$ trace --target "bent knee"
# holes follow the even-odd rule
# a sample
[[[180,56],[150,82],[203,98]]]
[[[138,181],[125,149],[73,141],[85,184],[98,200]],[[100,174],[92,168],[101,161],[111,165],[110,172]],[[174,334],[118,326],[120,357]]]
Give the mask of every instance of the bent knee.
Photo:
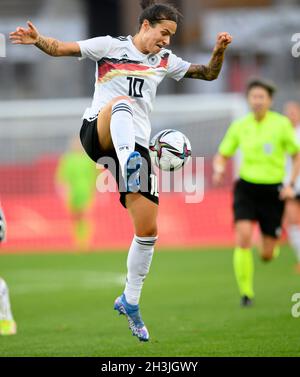
[[[158,237],[158,232],[156,231],[144,231],[140,232],[136,232],[136,236],[141,238],[154,237]]]
[[[147,237],[157,237],[158,235],[158,230],[156,226],[152,226],[154,227],[147,227],[144,229],[136,229],[136,233],[135,231],[137,237],[142,237],[140,238]]]
[[[130,103],[130,104],[132,103],[132,99],[130,97],[126,96],[117,96],[119,97],[115,97],[110,103],[112,108],[116,103],[117,103],[121,101],[125,101]]]
[[[246,240],[238,242],[238,247],[242,248],[243,249],[251,249],[252,245],[252,244],[251,240]]]

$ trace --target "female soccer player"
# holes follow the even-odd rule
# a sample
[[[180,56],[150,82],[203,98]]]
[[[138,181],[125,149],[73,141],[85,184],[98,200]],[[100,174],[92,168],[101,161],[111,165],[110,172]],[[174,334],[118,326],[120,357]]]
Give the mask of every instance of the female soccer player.
[[[281,226],[284,207],[284,200],[290,197],[293,192],[293,186],[300,169],[300,148],[297,142],[292,125],[286,117],[270,110],[275,89],[270,83],[262,80],[253,80],[249,85],[247,91],[248,101],[252,112],[246,116],[234,122],[229,128],[219,148],[219,152],[214,159],[214,180],[216,184],[220,183],[224,176],[227,161],[240,148],[242,156],[239,178],[234,188],[234,212],[236,243],[236,248],[234,252],[234,269],[241,296],[241,306],[251,306],[254,297],[253,282],[254,265],[251,249],[252,245],[253,225],[256,220],[259,224],[262,234],[262,241],[261,256],[264,261],[269,261],[273,258],[281,231]],[[285,173],[286,153],[293,156],[293,167],[289,182],[285,187],[281,186]]]
[[[0,277],[0,335],[15,335],[17,331],[16,323],[13,318],[11,310],[8,287],[5,280]],[[3,212],[0,205],[0,245],[6,238],[6,224]]]
[[[293,195],[287,200],[285,208],[284,222],[286,227],[288,238],[290,244],[293,248],[296,256],[297,262],[295,269],[296,273],[300,274],[300,178],[299,175],[295,183]],[[300,104],[296,102],[287,102],[284,107],[284,111],[285,115],[289,118],[294,127],[297,139],[300,144]],[[291,169],[291,165],[292,164],[288,163],[287,168],[287,174],[286,178],[290,180]]]
[[[224,32],[219,34],[210,62],[207,66],[190,64],[173,54],[167,47],[171,38],[176,32],[180,14],[174,6],[143,0],[141,4],[143,10],[139,18],[139,30],[135,36],[114,38],[110,36],[94,38],[89,40],[68,43],[42,36],[31,22],[27,22],[29,29],[19,28],[9,36],[14,44],[33,44],[51,56],[74,56],[93,59],[96,63],[96,79],[94,99],[91,108],[86,110],[80,134],[83,146],[90,157],[95,161],[105,156],[112,157],[116,163],[115,175],[121,194],[121,202],[127,209],[134,225],[135,235],[129,251],[127,263],[128,272],[124,294],[115,300],[115,309],[121,313],[126,315],[132,332],[142,341],[149,340],[149,333],[141,318],[138,305],[144,280],[148,274],[157,238],[158,193],[155,184],[156,180],[152,168],[148,150],[151,127],[149,119],[158,86],[166,76],[178,81],[184,77],[211,81],[217,78],[222,66],[225,50],[232,40],[231,36]]]

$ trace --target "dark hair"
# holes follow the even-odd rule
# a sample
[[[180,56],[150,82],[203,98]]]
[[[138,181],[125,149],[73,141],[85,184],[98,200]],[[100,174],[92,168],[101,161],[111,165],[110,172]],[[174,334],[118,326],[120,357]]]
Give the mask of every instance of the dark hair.
[[[180,12],[171,4],[164,4],[158,3],[154,0],[140,0],[140,4],[143,10],[139,18],[139,26],[141,27],[144,21],[144,20],[148,20],[152,26],[160,22],[165,20],[172,21],[178,23],[182,16]]]
[[[274,83],[268,80],[258,78],[254,78],[249,81],[247,85],[247,91],[246,89],[247,94],[247,96],[252,88],[259,87],[265,89],[268,93],[271,98],[274,96],[277,90],[277,89]]]

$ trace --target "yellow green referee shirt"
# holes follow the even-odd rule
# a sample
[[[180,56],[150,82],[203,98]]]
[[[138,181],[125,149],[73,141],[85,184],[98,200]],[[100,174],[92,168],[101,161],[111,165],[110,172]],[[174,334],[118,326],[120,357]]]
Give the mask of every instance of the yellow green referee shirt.
[[[242,159],[239,174],[241,178],[251,183],[260,184],[277,184],[282,182],[285,176],[286,154],[295,155],[300,151],[300,147],[296,139],[294,129],[288,118],[276,112],[269,111],[263,120],[259,122],[255,119],[253,112],[232,123],[219,147],[219,152],[222,156],[227,157],[233,156],[238,148],[241,150]]]

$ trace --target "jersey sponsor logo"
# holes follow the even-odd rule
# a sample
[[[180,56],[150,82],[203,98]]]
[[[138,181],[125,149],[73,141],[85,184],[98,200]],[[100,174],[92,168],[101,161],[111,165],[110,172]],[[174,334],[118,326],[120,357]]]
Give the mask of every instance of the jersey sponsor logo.
[[[125,58],[118,59],[105,57],[98,61],[98,82],[104,83],[112,79],[117,76],[132,75],[146,76],[155,74],[154,69],[158,69],[161,68],[166,69],[168,65],[169,53],[165,53],[161,59],[160,63],[155,66],[148,66],[139,61],[132,60]]]

